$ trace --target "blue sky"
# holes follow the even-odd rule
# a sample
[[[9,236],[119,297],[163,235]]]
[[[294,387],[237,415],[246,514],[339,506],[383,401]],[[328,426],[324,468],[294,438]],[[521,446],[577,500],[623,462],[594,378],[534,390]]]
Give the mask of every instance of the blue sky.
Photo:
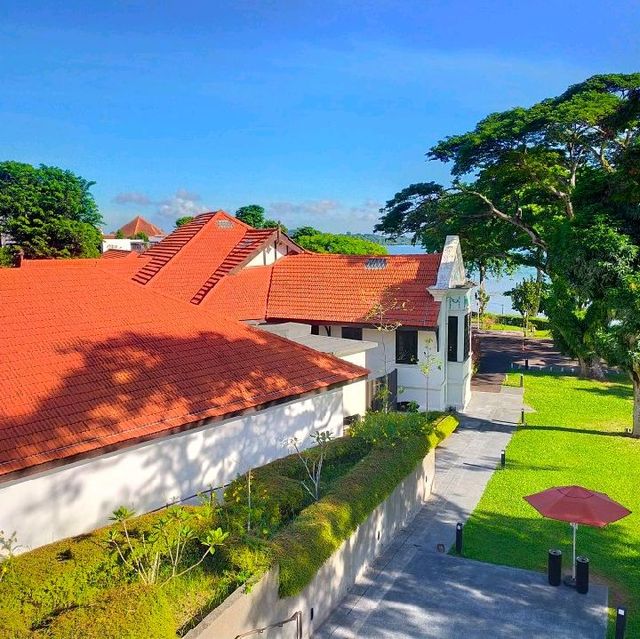
[[[59,165],[97,182],[93,190],[110,231],[139,213],[169,230],[178,215],[222,208],[232,212],[243,204],[258,203],[291,227],[309,223],[325,230],[371,231],[380,205],[408,183],[431,179],[447,181],[446,166],[425,162],[424,152],[440,138],[469,129],[487,113],[537,101],[595,73],[640,71],[640,2],[528,1],[311,2],[290,0],[179,2],[0,2],[0,159]]]

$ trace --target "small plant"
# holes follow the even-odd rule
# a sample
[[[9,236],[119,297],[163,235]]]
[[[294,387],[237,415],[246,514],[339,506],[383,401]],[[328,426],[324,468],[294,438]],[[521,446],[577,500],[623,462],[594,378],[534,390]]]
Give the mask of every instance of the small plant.
[[[375,394],[375,398],[380,402],[383,412],[388,413],[390,408],[391,391],[388,382],[388,361],[385,334],[392,334],[402,326],[401,322],[393,319],[393,316],[409,309],[409,304],[405,301],[392,300],[384,302],[382,301],[377,302],[370,308],[365,317],[381,335],[381,340],[384,368],[384,372],[382,385]]]
[[[419,370],[425,378],[425,410],[428,414],[429,408],[429,379],[433,369],[442,370],[442,359],[431,351],[431,343],[428,343],[423,354],[423,357],[419,360],[418,365]]]
[[[5,575],[9,572],[11,563],[16,551],[23,546],[17,543],[17,535],[15,531],[10,534],[6,534],[3,530],[0,530],[0,582],[4,579]]]
[[[220,528],[208,530],[199,536],[192,524],[199,518],[183,508],[175,506],[168,508],[165,514],[152,526],[150,531],[140,533],[134,538],[127,523],[136,515],[132,509],[122,506],[113,512],[111,520],[120,524],[121,530],[114,528],[109,530],[107,542],[125,567],[135,573],[141,582],[147,585],[159,583],[161,572],[169,572],[168,576],[159,585],[164,585],[172,579],[185,574],[202,563],[207,556],[214,553],[216,547],[223,544],[229,534]],[[181,570],[187,548],[195,539],[207,548],[199,559]]]
[[[407,439],[413,436],[421,434],[429,434],[432,430],[432,424],[427,414],[415,412],[393,412],[389,413],[377,412],[368,412],[363,419],[354,424],[350,432],[351,436],[375,446],[395,446],[398,441]]]
[[[332,434],[328,431],[316,431],[311,436],[316,445],[316,449],[311,453],[303,454],[299,446],[299,440],[295,436],[286,441],[289,448],[294,450],[301,462],[308,477],[310,485],[304,480],[300,481],[302,485],[315,501],[318,501],[320,497],[320,483],[323,464],[327,451],[327,447],[332,438]]]

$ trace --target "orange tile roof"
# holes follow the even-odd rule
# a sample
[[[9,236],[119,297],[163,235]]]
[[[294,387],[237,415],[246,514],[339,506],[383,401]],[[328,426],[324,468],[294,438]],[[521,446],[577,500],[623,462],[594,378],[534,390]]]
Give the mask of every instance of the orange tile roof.
[[[386,321],[399,322],[406,326],[421,327],[432,327],[437,325],[440,304],[427,292],[427,287],[435,285],[441,254],[389,256],[356,256],[306,253],[282,258],[274,266],[268,299],[267,319],[298,320],[337,323],[372,323],[367,315],[378,302],[389,309],[385,317]],[[370,259],[373,268],[366,268]]]
[[[267,302],[273,266],[266,266],[254,267],[242,269],[238,273],[226,276],[220,282],[204,299],[201,305],[208,310],[239,320],[264,320],[266,316]]]
[[[164,231],[159,227],[149,222],[140,216],[137,216],[121,227],[119,230],[125,237],[131,237],[141,232],[146,234],[148,236],[166,235]]]
[[[158,294],[125,278],[117,264],[128,264],[136,259],[82,260],[27,262],[20,269],[0,269],[0,354],[0,475],[11,473],[160,436],[198,424],[200,420],[231,415],[239,411],[366,376],[366,370],[210,312],[215,305],[196,306]]]

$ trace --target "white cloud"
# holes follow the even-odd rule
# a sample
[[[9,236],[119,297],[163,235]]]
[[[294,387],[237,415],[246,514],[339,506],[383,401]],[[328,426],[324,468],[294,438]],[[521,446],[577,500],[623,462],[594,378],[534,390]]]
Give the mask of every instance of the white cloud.
[[[368,199],[357,205],[348,205],[338,200],[326,199],[320,199],[296,202],[286,201],[273,202],[266,207],[268,217],[278,219],[291,229],[301,226],[311,225],[324,231],[333,232],[371,232],[379,217],[379,210],[383,203],[372,199]]]
[[[156,214],[163,218],[173,220],[183,216],[193,215],[194,216],[209,210],[210,209],[202,204],[202,199],[200,195],[183,189],[178,189],[174,195],[159,202]]]
[[[133,204],[140,206],[148,206],[154,203],[151,198],[145,194],[140,192],[121,192],[112,198],[112,202],[122,205]]]

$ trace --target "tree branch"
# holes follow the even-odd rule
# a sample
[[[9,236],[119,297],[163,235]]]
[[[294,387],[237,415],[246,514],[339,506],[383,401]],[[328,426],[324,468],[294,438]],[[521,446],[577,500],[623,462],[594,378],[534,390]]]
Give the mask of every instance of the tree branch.
[[[509,223],[518,228],[528,235],[533,244],[547,251],[547,245],[534,230],[527,225],[523,223],[519,217],[513,217],[503,212],[496,207],[491,200],[481,193],[458,185],[456,188],[471,195],[478,197],[481,200],[488,206],[490,211],[493,216]]]

